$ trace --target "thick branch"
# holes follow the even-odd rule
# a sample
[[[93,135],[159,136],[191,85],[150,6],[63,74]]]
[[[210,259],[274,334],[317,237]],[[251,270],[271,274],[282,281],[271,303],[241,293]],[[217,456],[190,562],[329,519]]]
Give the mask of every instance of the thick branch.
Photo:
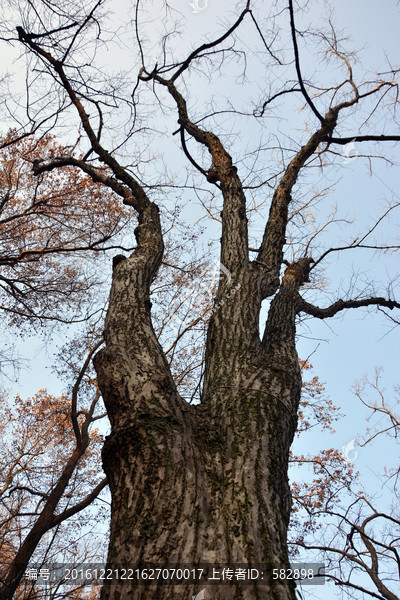
[[[89,506],[98,496],[101,491],[106,487],[108,482],[105,477],[83,500],[74,506],[64,511],[58,515],[54,516],[52,523],[52,527],[56,526],[81,511],[85,508]]]
[[[311,315],[317,318],[322,319],[334,316],[341,311],[346,309],[372,306],[385,307],[391,310],[395,308],[400,308],[400,303],[396,301],[383,298],[384,297],[374,297],[358,300],[338,300],[330,306],[326,308],[321,308],[307,302],[302,298],[299,299],[298,306],[298,312],[303,312]]]
[[[212,158],[212,165],[208,171],[207,178],[209,182],[214,183],[220,180],[222,193],[224,198],[224,206],[222,214],[221,263],[232,271],[236,266],[248,264],[248,233],[246,213],[246,200],[241,181],[237,173],[237,169],[233,166],[231,157],[224,147],[217,135],[202,129],[191,121],[188,114],[186,101],[177,88],[173,80],[166,80],[156,73],[152,73],[151,77],[165,87],[175,101],[177,106],[182,139],[185,131],[199,143],[207,148]]]
[[[43,61],[51,66],[59,78],[72,103],[76,108],[82,123],[82,125],[88,137],[93,149],[99,157],[112,171],[117,178],[128,186],[131,191],[132,195],[130,202],[138,212],[142,212],[150,202],[146,194],[143,189],[139,184],[100,143],[98,138],[91,125],[89,116],[84,107],[77,94],[74,90],[66,74],[62,63],[56,59],[52,54],[34,42],[31,36],[19,26],[18,31],[20,40],[34,51]]]
[[[263,291],[264,297],[275,292],[278,284],[283,255],[283,247],[285,243],[285,238],[288,215],[288,209],[291,198],[291,192],[298,178],[299,173],[307,161],[317,149],[323,139],[333,131],[336,125],[338,113],[338,109],[332,109],[326,114],[321,128],[313,134],[305,145],[299,151],[289,164],[274,193],[264,235],[256,261],[266,267],[271,282],[275,282],[275,286],[267,285]]]
[[[77,167],[90,176],[95,183],[101,183],[107,186],[124,199],[131,195],[127,188],[121,182],[89,164],[83,160],[68,156],[51,159],[48,161],[34,161],[33,166],[33,173],[37,176],[45,172],[49,172],[55,169],[70,166]]]
[[[295,346],[295,325],[300,286],[309,281],[310,264],[314,261],[310,258],[304,257],[287,266],[279,291],[274,298],[271,304],[266,323],[262,341],[264,349],[267,353],[273,353],[281,359],[283,363],[289,364],[291,360],[298,361]]]
[[[330,137],[325,140],[330,142],[328,143],[333,143],[341,145],[345,145],[352,142],[377,141],[381,142],[384,141],[400,141],[400,135],[387,135],[381,134],[383,135],[357,135],[353,137],[345,137],[341,138],[335,137]]]
[[[77,411],[78,394],[81,383],[85,373],[91,361],[94,354],[104,342],[102,337],[90,350],[82,367],[78,375],[72,390],[71,413],[71,418],[77,445],[80,449],[83,445],[87,446],[88,441],[87,437],[89,425],[91,421],[91,414],[88,414],[81,430],[78,420]]]

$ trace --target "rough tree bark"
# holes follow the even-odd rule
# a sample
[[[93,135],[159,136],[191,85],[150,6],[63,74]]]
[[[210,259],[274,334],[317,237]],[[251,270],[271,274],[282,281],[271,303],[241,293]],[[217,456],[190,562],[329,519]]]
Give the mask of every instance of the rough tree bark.
[[[307,269],[288,268],[270,314],[268,332],[263,341],[259,339],[258,324],[264,268],[239,258],[229,241],[231,280],[221,282],[207,341],[205,384],[201,404],[193,407],[179,396],[151,324],[149,286],[161,257],[162,248],[157,210],[151,204],[139,227],[137,251],[114,269],[112,289],[105,330],[106,348],[96,355],[95,365],[112,426],[112,432],[104,446],[103,459],[112,494],[112,516],[109,567],[136,566],[142,563],[171,564],[226,563],[264,563],[267,569],[288,566],[286,535],[290,510],[290,495],[287,477],[288,453],[296,427],[301,381],[294,341],[294,326],[296,294]],[[242,598],[294,598],[293,587],[281,585],[277,588],[242,589]],[[159,598],[189,598],[193,592],[193,584],[156,590]],[[132,598],[132,588],[117,585],[104,588],[102,598]],[[214,598],[234,597],[232,589],[217,588]],[[139,585],[133,598],[149,598],[148,589]],[[238,199],[233,193],[229,200],[234,202]]]

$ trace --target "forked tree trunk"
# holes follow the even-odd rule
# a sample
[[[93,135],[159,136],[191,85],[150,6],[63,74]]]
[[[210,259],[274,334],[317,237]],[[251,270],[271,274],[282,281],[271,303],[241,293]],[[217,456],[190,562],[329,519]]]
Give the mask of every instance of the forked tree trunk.
[[[286,544],[291,502],[287,474],[289,448],[296,428],[301,381],[294,339],[294,321],[297,290],[305,273],[288,268],[279,292],[271,304],[264,341],[259,338],[260,269],[254,262],[241,267],[230,262],[231,278],[221,279],[207,338],[205,382],[201,404],[192,406],[179,396],[151,324],[149,288],[153,274],[161,259],[162,244],[157,211],[153,205],[142,218],[137,233],[138,249],[115,267],[105,332],[106,346],[94,359],[99,381],[113,429],[104,446],[103,459],[112,494],[112,515],[108,567],[136,569],[151,564],[157,567],[172,566],[195,568],[205,563],[233,568],[264,564],[264,578],[253,585],[216,585],[206,589],[205,598],[226,598],[294,600],[294,584],[272,581],[272,569],[289,567]],[[174,581],[150,587],[134,580],[103,586],[102,600],[162,599],[187,600],[205,586],[191,582],[177,586]],[[144,232],[152,230],[152,238]]]

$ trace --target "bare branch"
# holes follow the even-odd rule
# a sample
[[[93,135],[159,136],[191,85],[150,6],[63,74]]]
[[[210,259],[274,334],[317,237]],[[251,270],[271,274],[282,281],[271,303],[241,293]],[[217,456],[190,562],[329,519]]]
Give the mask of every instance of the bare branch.
[[[394,300],[386,299],[382,297],[368,298],[357,300],[338,300],[330,306],[325,308],[320,308],[309,303],[299,296],[298,305],[298,312],[304,312],[317,318],[322,319],[335,316],[338,312],[352,308],[368,307],[369,306],[385,307],[391,310],[395,308],[400,308],[400,303]]]
[[[84,509],[90,505],[98,496],[103,489],[108,485],[108,481],[105,477],[83,500],[74,506],[53,517],[52,524],[52,528],[58,525]]]
[[[310,107],[312,111],[317,117],[321,123],[324,123],[325,119],[319,112],[312,101],[305,87],[301,72],[300,63],[299,52],[298,48],[297,41],[296,29],[294,19],[293,0],[289,0],[290,25],[295,58],[295,62],[296,70],[300,87],[303,95],[307,103]]]

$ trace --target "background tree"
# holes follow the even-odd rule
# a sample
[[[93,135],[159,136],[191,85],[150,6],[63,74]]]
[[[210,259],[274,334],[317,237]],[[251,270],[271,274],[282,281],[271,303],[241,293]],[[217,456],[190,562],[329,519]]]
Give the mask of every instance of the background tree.
[[[101,281],[96,266],[97,260],[102,252],[120,247],[121,233],[131,217],[117,201],[114,193],[104,190],[81,171],[70,167],[61,172],[34,177],[31,168],[40,158],[63,155],[73,158],[73,148],[63,148],[49,133],[37,140],[31,137],[19,139],[16,131],[10,130],[6,136],[0,139],[0,292],[0,307],[8,322],[20,329],[29,323],[48,320],[66,322],[84,318],[87,312],[93,309],[93,302]]]
[[[72,540],[80,538],[80,546],[85,540],[77,533],[91,524],[87,514],[84,519],[81,514],[98,496],[108,483],[99,468],[102,437],[92,425],[104,416],[98,409],[100,394],[92,378],[90,386],[96,389],[89,394],[82,382],[88,375],[87,371],[93,353],[100,346],[97,342],[93,347],[77,376],[70,399],[64,396],[55,398],[42,389],[34,397],[24,401],[20,398],[16,398],[15,413],[5,404],[1,406],[4,423],[1,440],[2,456],[0,466],[0,548],[1,574],[0,598],[5,599],[14,596],[24,598],[37,597],[38,590],[31,596],[33,582],[26,581],[19,585],[31,560],[38,563],[49,561],[51,556],[58,554],[59,563],[61,550],[65,562],[77,562],[83,553]],[[67,544],[70,534],[68,528],[75,530],[71,542]],[[101,516],[101,510],[99,515],[92,517],[95,523]]]
[[[326,303],[326,295],[306,285],[333,253],[348,250],[391,250],[399,244],[375,239],[377,225],[399,205],[391,204],[366,231],[343,242],[336,227],[327,245],[320,234],[339,219],[319,194],[308,200],[299,191],[305,167],[325,169],[347,143],[389,143],[400,140],[399,133],[380,129],[381,114],[394,124],[397,101],[397,69],[390,66],[385,73],[371,77],[353,71],[351,53],[346,53],[334,31],[297,30],[292,0],[274,5],[273,14],[265,21],[262,3],[240,3],[239,12],[215,37],[187,48],[184,55],[169,41],[174,31],[167,9],[163,24],[167,28],[161,44],[153,46],[140,35],[142,15],[138,2],[133,13],[137,48],[136,79],[117,77],[101,81],[96,61],[101,49],[101,0],[86,11],[83,6],[26,7],[17,28],[18,39],[47,78],[42,79],[48,88],[37,91],[37,101],[42,110],[44,96],[53,100],[47,119],[75,110],[85,136],[80,157],[43,156],[32,167],[36,176],[68,167],[79,167],[95,181],[114,191],[137,216],[136,247],[131,255],[115,260],[109,306],[105,327],[105,347],[95,356],[95,366],[112,429],[102,452],[113,500],[108,565],[180,562],[264,563],[267,572],[288,566],[287,539],[291,500],[287,476],[290,447],[296,428],[301,389],[301,371],[296,349],[296,324],[301,314],[324,320],[350,308],[381,307],[392,310],[400,307],[389,285],[387,296],[370,286],[361,290],[349,284],[348,293]],[[179,392],[164,351],[153,332],[150,291],[162,261],[164,246],[159,207],[173,188],[173,179],[155,175],[145,155],[147,125],[155,135],[154,107],[178,120],[180,142],[185,156],[199,172],[207,197],[222,205],[220,257],[221,270],[208,327],[199,405],[188,403]],[[240,62],[245,52],[240,32],[251,31],[252,48],[246,51],[258,62],[257,81],[267,81],[259,103],[246,98],[252,109],[241,112],[220,96],[200,111],[189,98],[196,77],[231,74],[232,58]],[[242,149],[238,140],[224,134],[224,116],[228,110],[239,118],[232,126],[237,134],[244,128],[239,119],[261,127],[267,111],[279,99],[293,109],[298,98],[308,116],[307,128],[286,146],[282,141],[275,154],[272,141],[264,138],[256,149]],[[214,598],[294,598],[294,582],[278,583],[271,578],[261,584],[215,588]],[[302,77],[299,40],[316,40],[338,66],[315,82]],[[187,598],[192,591],[192,584],[151,589],[113,583],[102,590],[102,598],[154,597]],[[265,188],[268,202],[246,204],[246,196]],[[292,46],[279,47],[278,27],[287,34]],[[263,229],[256,234],[252,227],[256,213]],[[260,336],[260,317],[263,306],[267,309]],[[321,224],[310,213],[310,207],[317,209]],[[114,131],[125,132],[114,144]],[[278,167],[269,169],[272,159],[279,159]]]
[[[388,451],[384,456],[379,452],[381,467],[382,487],[386,494],[380,498],[371,497],[371,491],[358,490],[359,482],[350,481],[345,497],[337,498],[336,507],[325,500],[319,505],[310,505],[312,518],[316,520],[325,519],[325,527],[320,536],[311,537],[305,528],[297,542],[300,546],[314,552],[318,550],[327,566],[328,580],[332,580],[351,597],[359,597],[360,592],[365,597],[379,598],[379,600],[398,600],[398,584],[400,573],[400,517],[397,499],[399,467],[389,468],[386,463],[392,454]],[[370,410],[369,417],[373,424],[358,441],[360,447],[374,444],[379,437],[389,437],[392,441],[388,448],[395,455],[398,442],[400,421],[397,408],[399,403],[398,388],[394,390],[394,402],[388,402],[385,398],[380,380],[382,370],[378,369],[372,382],[366,379],[356,384],[354,391],[360,402]]]

